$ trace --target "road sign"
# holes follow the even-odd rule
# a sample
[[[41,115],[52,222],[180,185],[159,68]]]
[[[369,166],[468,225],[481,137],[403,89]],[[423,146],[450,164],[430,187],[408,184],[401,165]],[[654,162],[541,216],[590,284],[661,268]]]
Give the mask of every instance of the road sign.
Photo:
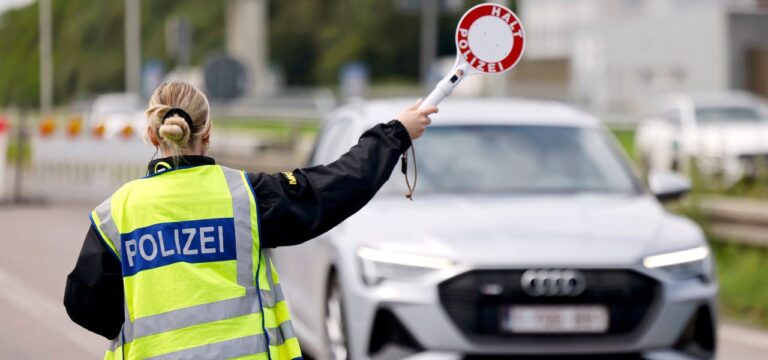
[[[215,57],[206,62],[204,67],[205,85],[207,92],[211,99],[227,101],[236,99],[245,94],[248,83],[248,74],[245,66],[240,61],[228,56],[224,55]]]
[[[450,73],[438,83],[436,87],[422,103],[421,107],[435,106],[451,93],[464,77],[478,73],[495,74],[506,72],[517,64],[522,57],[525,47],[525,38],[523,26],[518,17],[509,9],[501,5],[489,3],[484,3],[476,6],[467,11],[461,18],[457,27],[455,39],[457,51],[456,63]]]

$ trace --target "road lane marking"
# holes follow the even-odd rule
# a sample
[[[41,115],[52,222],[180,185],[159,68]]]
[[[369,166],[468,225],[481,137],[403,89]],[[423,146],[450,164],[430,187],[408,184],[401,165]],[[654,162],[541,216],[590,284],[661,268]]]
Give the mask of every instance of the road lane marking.
[[[64,325],[72,322],[66,314],[63,304],[54,302],[25,284],[24,281],[0,266],[0,298],[10,303],[10,304],[36,318],[39,323],[58,333],[73,344],[87,353],[97,357],[103,356],[103,352],[94,349],[94,343],[78,335],[76,331],[72,331],[72,326]]]

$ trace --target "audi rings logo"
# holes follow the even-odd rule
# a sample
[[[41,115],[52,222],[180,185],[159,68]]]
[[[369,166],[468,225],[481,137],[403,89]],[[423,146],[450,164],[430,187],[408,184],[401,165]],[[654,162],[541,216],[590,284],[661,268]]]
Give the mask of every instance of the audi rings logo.
[[[543,296],[577,296],[583,293],[586,287],[586,282],[583,273],[577,270],[536,270],[532,269],[526,271],[521,278],[521,285],[524,292],[530,296],[536,297]]]

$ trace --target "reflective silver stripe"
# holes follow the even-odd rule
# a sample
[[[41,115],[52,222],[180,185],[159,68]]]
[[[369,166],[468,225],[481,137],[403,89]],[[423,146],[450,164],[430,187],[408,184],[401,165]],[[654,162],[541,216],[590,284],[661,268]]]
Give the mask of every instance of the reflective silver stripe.
[[[272,285],[272,289],[269,291],[261,290],[262,298],[265,301],[264,305],[268,307],[272,307],[281,301],[285,300],[280,284]]]
[[[265,263],[267,271],[267,276],[271,291],[267,294],[262,293],[265,302],[275,304],[284,299],[281,286],[278,284],[274,283],[274,280],[272,270],[272,250],[266,250],[264,253]],[[270,344],[281,344],[286,340],[295,336],[291,321],[286,321],[280,324],[279,328],[272,330],[268,329]]]
[[[250,207],[250,194],[243,180],[241,171],[236,170],[224,167],[221,167],[224,173],[232,198],[233,213],[235,230],[237,261],[237,278],[238,284],[249,289],[254,287],[253,272],[253,246],[252,227]]]
[[[263,250],[264,260],[265,258],[266,274],[270,288],[271,290],[274,285],[274,280],[272,270],[272,266],[271,255],[272,251],[269,249],[265,249]]]
[[[118,337],[110,341],[110,351],[114,352],[121,344],[122,346],[121,342],[120,344],[121,338],[119,334]]]
[[[229,358],[262,353],[266,351],[266,337],[262,334],[214,343],[153,357],[147,359],[160,360],[191,359],[210,359]],[[277,328],[268,328],[267,331],[270,341],[270,346],[279,346],[284,344],[286,340],[296,337],[290,321],[285,321]]]
[[[228,340],[187,349],[154,357],[148,358],[154,360],[188,360],[198,359],[203,360],[233,358],[247,355],[263,353],[266,349],[266,337],[262,334]]]
[[[126,341],[130,343],[133,339],[169,331],[179,328],[237,317],[260,312],[259,300],[253,293],[256,289],[250,289],[246,296],[184,308],[168,312],[136,319],[132,322],[126,320],[124,329]],[[262,290],[263,307],[274,308],[277,303],[283,300],[282,293],[275,294]],[[129,319],[127,313],[125,319]]]
[[[284,298],[280,284],[276,284],[273,280],[272,263],[272,251],[265,249],[263,252],[265,261],[266,273],[270,289],[270,291],[266,292],[262,290],[262,295],[268,295],[262,298],[267,304],[275,304],[285,299]],[[264,305],[267,306],[273,306],[271,305]]]
[[[275,328],[267,328],[270,340],[270,345],[274,346],[278,346],[284,344],[286,340],[296,337],[295,333],[293,329],[291,321],[287,320],[279,325],[279,327]]]
[[[100,222],[99,227],[102,230],[112,243],[116,249],[118,258],[121,258],[121,245],[120,234],[117,228],[111,213],[111,196],[95,208],[95,211],[98,216]]]

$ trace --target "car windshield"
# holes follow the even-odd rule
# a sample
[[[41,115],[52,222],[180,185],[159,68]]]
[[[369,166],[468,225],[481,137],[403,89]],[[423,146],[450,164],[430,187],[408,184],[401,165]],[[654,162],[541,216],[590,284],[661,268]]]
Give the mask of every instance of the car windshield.
[[[633,175],[603,130],[577,127],[547,126],[474,125],[470,126],[433,126],[416,144],[418,167],[418,193],[570,193],[591,192],[636,194],[640,191]],[[404,179],[398,166],[383,191],[387,193],[403,193],[405,188]]]
[[[749,121],[751,122],[765,120],[765,116],[763,115],[755,108],[744,106],[721,106],[713,107],[698,107],[696,110],[696,118],[698,122],[702,124],[726,122],[731,121]]]

